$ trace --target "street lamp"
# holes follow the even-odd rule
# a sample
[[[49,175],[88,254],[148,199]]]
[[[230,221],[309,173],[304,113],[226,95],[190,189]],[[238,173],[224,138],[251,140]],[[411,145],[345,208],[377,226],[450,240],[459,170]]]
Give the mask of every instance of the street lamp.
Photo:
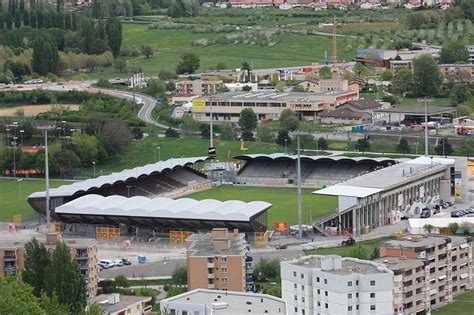
[[[14,139],[13,146],[13,162],[14,172],[14,176],[16,179],[16,147],[18,136],[17,138],[16,136],[12,138]]]
[[[22,195],[22,183],[23,179],[22,178],[18,178],[17,181],[19,184],[19,194],[18,207],[20,211],[21,205],[20,207]]]
[[[155,149],[155,161],[162,161],[161,160],[161,150],[160,146],[156,146]],[[158,160],[156,158],[156,153],[158,149]]]
[[[25,131],[26,130],[20,130],[21,140],[21,148],[23,148],[23,135]]]
[[[97,177],[96,176],[96,162],[94,161],[92,162],[93,166],[93,178]]]
[[[285,146],[285,154],[287,154],[287,143],[288,139],[285,138],[284,140]]]
[[[428,156],[429,154],[428,141],[428,120],[427,107],[427,103],[433,102],[433,99],[430,99],[425,96],[424,98],[418,98],[417,101],[421,103],[424,103],[424,107],[425,123],[425,156]]]

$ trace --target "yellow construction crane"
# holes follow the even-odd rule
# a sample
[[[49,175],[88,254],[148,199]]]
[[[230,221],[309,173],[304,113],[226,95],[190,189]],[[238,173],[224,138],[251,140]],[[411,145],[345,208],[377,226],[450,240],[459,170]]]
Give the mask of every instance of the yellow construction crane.
[[[337,29],[337,24],[336,17],[334,14],[333,19],[333,43],[332,62],[332,69],[335,74],[337,71]]]

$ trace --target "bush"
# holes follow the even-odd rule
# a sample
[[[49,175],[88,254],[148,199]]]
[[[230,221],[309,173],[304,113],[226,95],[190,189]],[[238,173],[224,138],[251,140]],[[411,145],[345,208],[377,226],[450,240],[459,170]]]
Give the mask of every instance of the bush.
[[[183,285],[187,284],[187,268],[186,266],[183,266],[176,268],[172,275],[172,282],[175,284],[179,285]]]
[[[179,138],[179,133],[175,130],[171,128],[168,128],[165,132],[165,137],[170,138]]]
[[[126,288],[130,287],[130,283],[128,279],[124,276],[122,275],[120,275],[114,278],[116,286]]]

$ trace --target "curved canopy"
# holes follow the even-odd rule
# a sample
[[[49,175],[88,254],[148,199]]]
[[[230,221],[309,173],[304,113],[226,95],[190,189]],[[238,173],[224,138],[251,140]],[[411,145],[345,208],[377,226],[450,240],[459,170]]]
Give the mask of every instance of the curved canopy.
[[[313,156],[301,155],[301,160],[324,161],[322,160],[331,161],[341,161],[345,160],[354,162],[369,161],[381,163],[382,162],[401,162],[409,159],[398,159],[383,157],[378,158],[362,157],[333,156]],[[261,159],[280,160],[296,160],[298,155],[291,155],[284,153],[274,153],[272,154],[248,154],[235,156],[234,159],[243,160]]]
[[[174,200],[174,199],[162,197],[152,198],[140,197],[142,196],[128,198],[121,196],[110,196],[104,197],[99,195],[92,194],[83,196],[58,207],[55,210],[56,214],[90,215],[111,216],[138,217],[176,219],[235,221],[249,221],[251,217],[265,211],[273,205],[263,201],[244,202],[236,200],[224,201],[209,199],[198,201],[193,199],[185,198]]]
[[[91,190],[109,186],[122,182],[122,183],[132,179],[138,179],[139,177],[151,175],[155,173],[161,173],[165,171],[170,171],[177,167],[183,167],[188,165],[192,165],[200,161],[204,161],[208,159],[208,157],[191,157],[189,158],[174,158],[143,166],[130,169],[115,173],[77,182],[67,185],[63,185],[57,188],[50,189],[50,197],[72,196],[77,193],[82,192],[86,192]],[[30,195],[28,198],[44,198],[46,195],[46,191],[41,192],[36,192]]]

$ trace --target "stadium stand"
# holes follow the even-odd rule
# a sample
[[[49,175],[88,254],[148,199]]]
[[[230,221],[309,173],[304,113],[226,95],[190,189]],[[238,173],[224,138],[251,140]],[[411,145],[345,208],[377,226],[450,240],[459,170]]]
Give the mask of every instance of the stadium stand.
[[[334,184],[402,161],[404,159],[346,157],[342,156],[301,156],[301,173],[303,185],[321,185]],[[282,154],[271,154],[269,155],[242,155],[234,158],[241,161],[241,167],[237,174],[236,183],[240,184],[255,185],[266,185],[271,186],[293,184],[297,178],[296,161],[297,157],[292,155]]]

